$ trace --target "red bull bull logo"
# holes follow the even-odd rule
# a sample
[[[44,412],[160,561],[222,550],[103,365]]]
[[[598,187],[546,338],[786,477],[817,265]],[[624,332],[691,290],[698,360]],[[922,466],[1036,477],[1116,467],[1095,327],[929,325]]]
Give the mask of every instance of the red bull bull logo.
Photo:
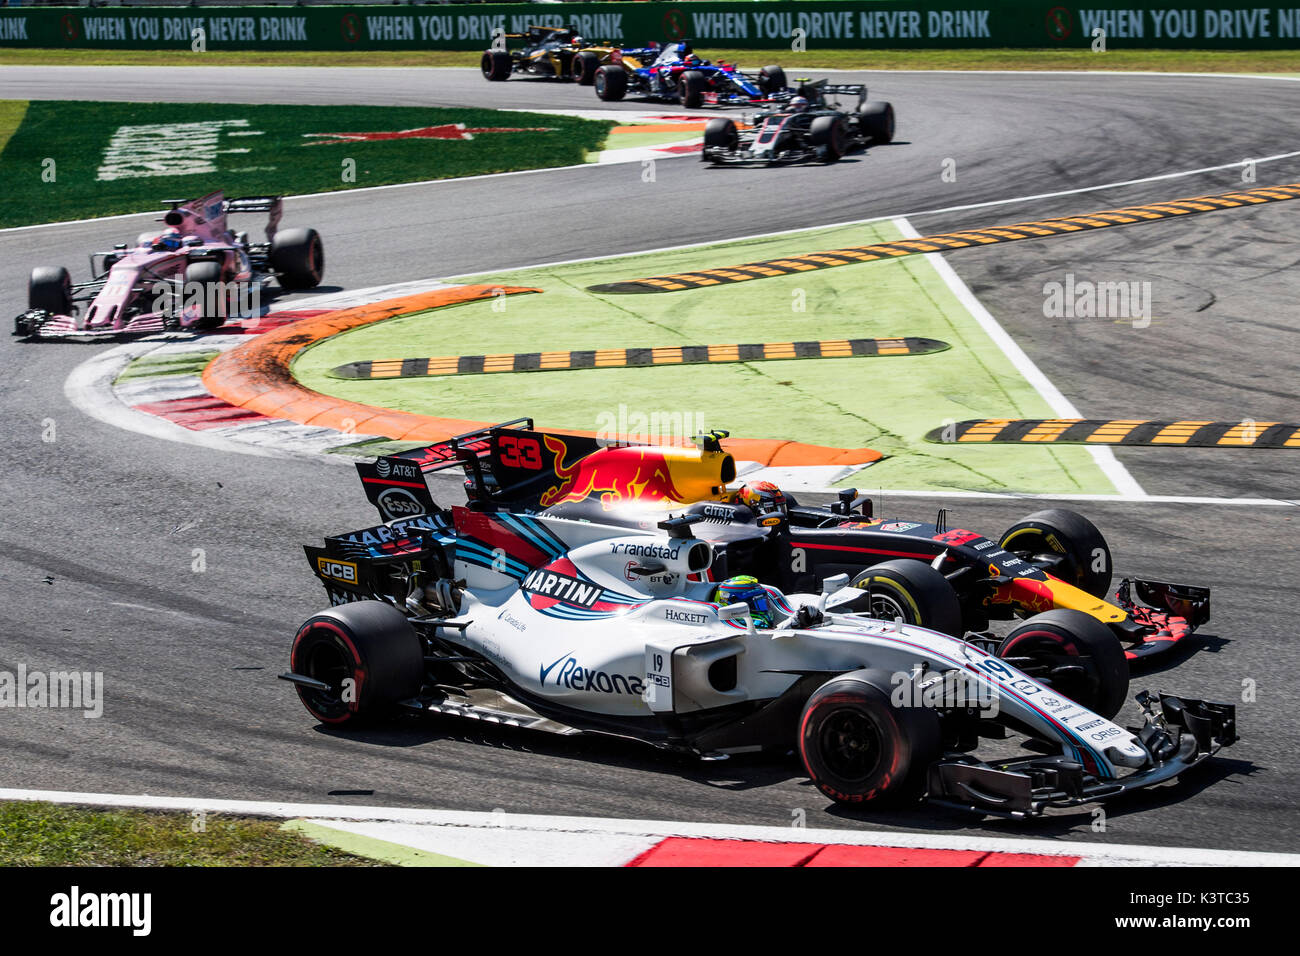
[[[605,447],[572,463],[564,461],[569,448],[562,439],[548,435],[543,438],[547,448],[554,456],[554,470],[559,482],[540,496],[540,505],[547,507],[563,503],[581,501],[598,496],[604,508],[631,501],[685,501],[674,479],[668,456],[668,450],[653,446]]]

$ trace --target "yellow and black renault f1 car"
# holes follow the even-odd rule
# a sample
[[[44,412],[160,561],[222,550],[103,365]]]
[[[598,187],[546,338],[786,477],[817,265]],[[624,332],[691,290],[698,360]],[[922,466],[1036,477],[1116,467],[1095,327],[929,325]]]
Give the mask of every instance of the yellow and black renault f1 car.
[[[505,40],[522,40],[524,45],[515,49],[490,49],[483,52],[480,69],[488,81],[504,81],[516,74],[576,82],[581,85],[592,85],[597,68],[610,61],[616,48],[590,44],[580,36],[574,27],[530,26],[524,34],[505,34]]]

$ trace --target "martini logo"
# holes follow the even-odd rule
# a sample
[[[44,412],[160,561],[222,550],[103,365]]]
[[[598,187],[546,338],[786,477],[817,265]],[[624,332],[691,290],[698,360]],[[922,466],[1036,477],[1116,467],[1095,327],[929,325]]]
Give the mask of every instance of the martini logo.
[[[602,589],[597,585],[566,575],[540,569],[529,573],[521,587],[526,593],[589,609],[596,604],[602,593]]]
[[[378,142],[400,140],[440,140],[463,141],[473,140],[476,134],[494,133],[551,132],[555,128],[468,128],[463,124],[444,124],[435,126],[395,131],[320,133],[307,133],[302,136],[316,141],[302,144],[306,146],[341,144],[359,142]]]

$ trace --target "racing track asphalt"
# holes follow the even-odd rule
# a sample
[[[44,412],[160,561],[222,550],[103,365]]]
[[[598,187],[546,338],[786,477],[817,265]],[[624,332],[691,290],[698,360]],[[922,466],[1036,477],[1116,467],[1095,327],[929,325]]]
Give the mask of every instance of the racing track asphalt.
[[[3,440],[0,444],[0,580],[6,600],[0,632],[0,669],[105,671],[105,716],[93,721],[67,711],[5,710],[0,778],[10,787],[594,815],[782,825],[804,808],[809,826],[884,827],[1295,852],[1297,659],[1293,625],[1299,571],[1293,509],[1112,502],[1081,506],[1108,533],[1119,571],[1215,585],[1215,618],[1190,652],[1134,684],[1234,700],[1246,678],[1257,682],[1257,702],[1240,707],[1243,742],[1184,784],[1109,806],[1106,832],[1093,832],[1087,809],[1026,826],[938,810],[864,818],[828,807],[792,762],[694,763],[615,742],[561,740],[429,719],[344,738],[314,727],[288,687],[277,680],[295,624],[323,603],[297,545],[373,521],[350,470],[332,462],[233,457],[116,430],[74,411],[61,392],[65,376],[97,346],[0,344]],[[639,164],[561,171],[291,200],[285,222],[318,227],[330,248],[328,285],[345,288],[600,255],[1048,192],[1214,165],[1293,150],[1296,84],[1222,78],[883,74],[866,81],[899,109],[900,142],[833,167],[754,171],[707,169],[688,159],[659,162],[656,182],[642,184]],[[1294,419],[1296,204],[952,253],[947,260],[1084,415]],[[205,98],[257,102],[354,102],[591,107],[591,91],[520,82],[490,87],[472,72],[223,69],[210,72]],[[1300,469],[1290,452],[1137,449],[1119,454],[1149,493],[1294,496]],[[62,261],[80,270],[87,252],[140,231],[146,218],[0,232],[0,311],[19,312],[28,268]],[[1224,172],[1026,204],[916,219],[922,234],[1235,189],[1239,174]],[[1156,318],[1146,331],[1109,322],[1043,319],[1041,284],[1066,272],[1155,282]],[[162,94],[130,68],[56,69],[0,68],[0,95],[152,99]],[[952,501],[955,523],[993,532],[1035,506],[1015,501]],[[1295,159],[1259,167],[1259,184],[1300,180]],[[896,499],[885,510],[927,516],[940,502]],[[957,183],[940,182],[941,160],[957,160]]]

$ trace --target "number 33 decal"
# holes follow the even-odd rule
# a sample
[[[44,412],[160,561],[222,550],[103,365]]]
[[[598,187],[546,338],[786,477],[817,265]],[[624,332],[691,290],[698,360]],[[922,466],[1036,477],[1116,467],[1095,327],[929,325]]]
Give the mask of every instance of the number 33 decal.
[[[540,470],[542,466],[539,442],[535,439],[504,435],[500,439],[500,460],[504,466],[532,470]]]

